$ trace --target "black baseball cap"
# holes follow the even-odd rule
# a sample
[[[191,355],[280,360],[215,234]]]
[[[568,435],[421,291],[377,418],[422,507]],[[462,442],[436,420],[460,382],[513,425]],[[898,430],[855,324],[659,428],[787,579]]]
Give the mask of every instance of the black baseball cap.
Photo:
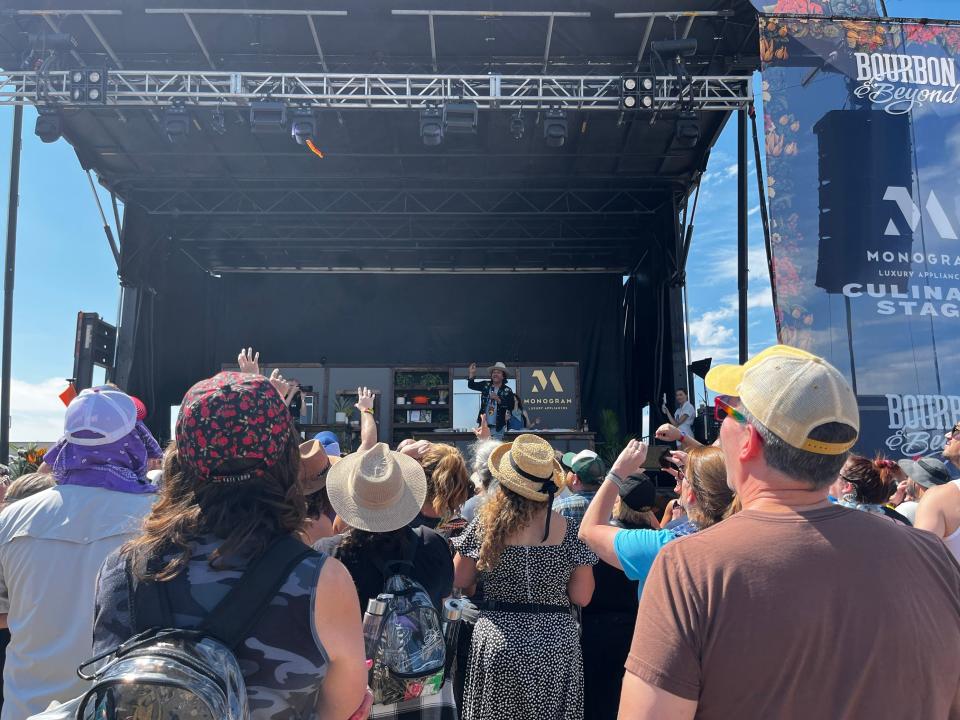
[[[649,510],[655,504],[656,490],[650,479],[643,475],[632,475],[625,479],[622,483],[619,493],[622,502],[630,509],[636,512],[641,512]]]

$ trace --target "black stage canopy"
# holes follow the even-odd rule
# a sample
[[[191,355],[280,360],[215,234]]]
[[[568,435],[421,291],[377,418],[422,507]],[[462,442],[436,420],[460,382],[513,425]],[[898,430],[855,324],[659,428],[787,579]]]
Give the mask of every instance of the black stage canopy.
[[[190,382],[220,366],[243,343],[257,343],[275,359],[293,362],[460,362],[476,356],[580,362],[593,396],[583,396],[586,414],[595,425],[602,407],[615,408],[636,430],[639,405],[684,382],[682,309],[682,210],[728,115],[751,102],[749,75],[759,66],[756,12],[747,0],[468,1],[242,2],[36,2],[12,0],[0,14],[0,103],[30,103],[55,116],[79,157],[124,204],[119,271],[125,289],[115,378],[154,401],[154,427],[165,428],[164,406],[175,405]],[[475,105],[478,120],[458,135],[450,124],[441,145],[427,147],[421,139],[421,112],[449,108],[461,100]],[[656,76],[653,110],[622,110],[621,76],[632,72]],[[695,38],[697,51],[685,60],[691,79],[655,62],[654,41]],[[107,71],[105,104],[76,103],[71,73],[79,69]],[[260,133],[250,105],[280,103],[290,115],[285,132]],[[295,110],[316,124],[311,134],[322,158],[290,137]],[[699,128],[699,141],[683,143],[676,138],[683,110]],[[559,148],[545,143],[545,124],[566,123],[565,142]]]

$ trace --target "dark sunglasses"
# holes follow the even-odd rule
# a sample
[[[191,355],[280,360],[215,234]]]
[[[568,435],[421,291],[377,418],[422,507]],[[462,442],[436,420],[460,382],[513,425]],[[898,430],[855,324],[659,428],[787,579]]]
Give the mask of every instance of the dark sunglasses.
[[[957,423],[946,435],[951,438],[955,436],[960,435],[960,423]]]
[[[722,422],[726,417],[730,417],[740,424],[747,424],[747,419],[743,414],[727,402],[724,397],[719,396],[714,399],[715,413],[715,418],[718,422]]]

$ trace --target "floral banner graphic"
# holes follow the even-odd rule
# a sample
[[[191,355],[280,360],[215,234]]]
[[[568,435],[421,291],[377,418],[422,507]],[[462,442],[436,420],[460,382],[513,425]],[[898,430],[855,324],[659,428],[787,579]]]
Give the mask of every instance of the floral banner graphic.
[[[759,11],[769,14],[795,14],[829,16],[873,17],[878,15],[876,0],[752,0],[753,4]]]
[[[960,354],[960,96],[957,60],[960,53],[960,28],[873,20],[798,19],[769,16],[760,18],[767,184],[780,341],[823,355],[850,377],[859,399],[863,426],[859,451],[883,451],[895,457],[938,454],[944,443],[944,434],[960,420],[960,374],[954,366]]]

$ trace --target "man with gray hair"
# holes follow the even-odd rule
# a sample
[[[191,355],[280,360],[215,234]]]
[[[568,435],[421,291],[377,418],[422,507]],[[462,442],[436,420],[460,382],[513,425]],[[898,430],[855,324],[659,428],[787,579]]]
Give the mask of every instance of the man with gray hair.
[[[667,545],[656,559],[642,594],[621,699],[620,720],[647,718],[776,718],[783,720],[814,718],[948,718],[960,714],[960,666],[956,661],[960,640],[960,566],[933,535],[829,503],[827,493],[860,432],[856,397],[842,374],[821,358],[788,346],[773,346],[741,366],[720,365],[708,373],[705,384],[720,395],[716,404],[728,482],[745,509],[715,526]],[[931,621],[912,624],[908,633],[882,631],[892,617],[923,617]]]

